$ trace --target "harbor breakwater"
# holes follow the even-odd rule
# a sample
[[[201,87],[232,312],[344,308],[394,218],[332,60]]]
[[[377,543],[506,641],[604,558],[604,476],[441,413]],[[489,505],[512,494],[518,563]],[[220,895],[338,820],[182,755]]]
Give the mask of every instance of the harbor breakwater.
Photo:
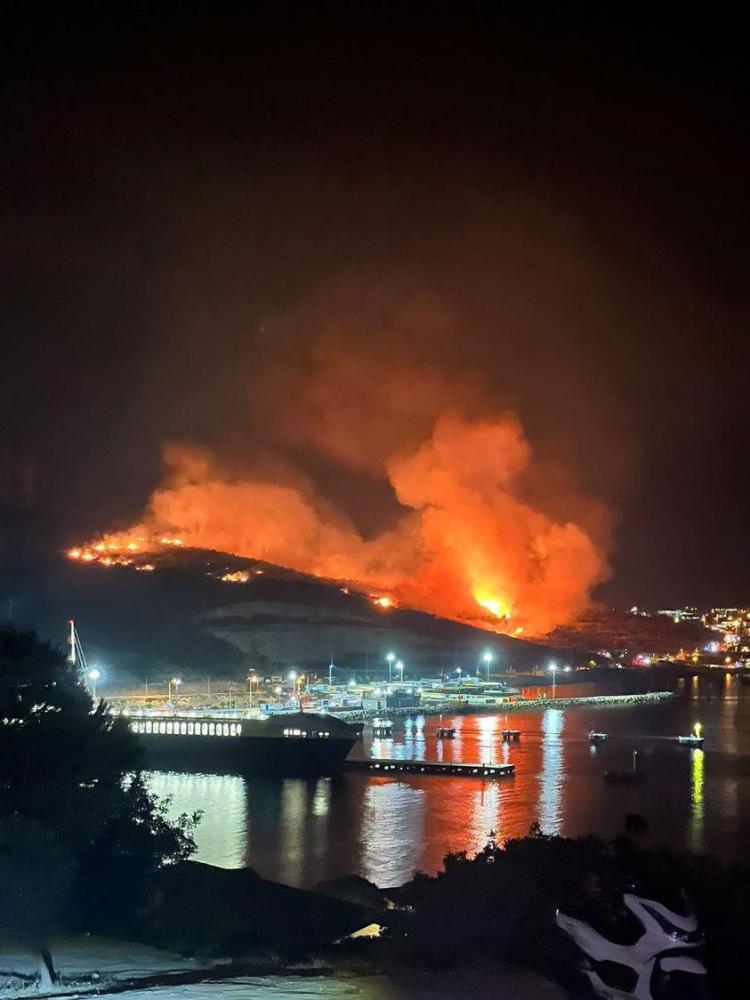
[[[383,710],[370,709],[366,710],[350,710],[333,712],[337,717],[349,722],[366,721],[386,715],[390,717],[405,717],[417,715],[431,716],[446,714],[458,715],[471,714],[508,714],[512,712],[537,710],[549,708],[602,707],[619,707],[662,702],[677,696],[669,690],[643,693],[552,698],[547,697],[523,699],[500,704],[492,704],[457,702],[448,702],[416,707],[402,707]]]

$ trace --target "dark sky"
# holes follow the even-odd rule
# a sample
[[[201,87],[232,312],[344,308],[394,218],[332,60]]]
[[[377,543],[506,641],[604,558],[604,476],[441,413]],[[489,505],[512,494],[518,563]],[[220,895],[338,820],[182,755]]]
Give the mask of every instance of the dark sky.
[[[458,339],[424,363],[479,370],[498,402],[516,408],[540,456],[563,462],[587,493],[608,503],[617,520],[607,598],[620,603],[723,603],[750,601],[747,518],[748,368],[748,113],[744,37],[740,24],[668,19],[617,8],[545,19],[498,14],[496,4],[259,4],[247,15],[227,4],[142,3],[121,14],[100,4],[19,5],[3,12],[0,183],[3,353],[0,422],[5,496],[20,494],[18,468],[32,461],[40,534],[63,546],[136,514],[158,479],[161,443],[178,438],[241,453],[244,440],[263,440],[262,420],[244,398],[277,347],[263,337],[284,316],[305,329],[285,348],[294,355],[341,287],[360,289],[368,322],[377,302],[426,297],[455,318]],[[331,492],[356,488],[325,468]]]

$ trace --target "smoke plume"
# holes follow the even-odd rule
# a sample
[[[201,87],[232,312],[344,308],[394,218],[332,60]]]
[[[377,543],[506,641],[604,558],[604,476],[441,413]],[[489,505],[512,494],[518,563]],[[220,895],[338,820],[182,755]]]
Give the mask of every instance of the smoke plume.
[[[175,544],[227,552],[347,583],[371,595],[384,610],[394,603],[516,634],[539,635],[575,617],[588,603],[591,586],[607,574],[600,504],[559,487],[564,477],[536,459],[518,416],[495,402],[478,370],[449,362],[457,343],[453,322],[434,302],[410,301],[384,326],[363,323],[349,308],[304,343],[282,324],[259,334],[265,362],[248,384],[248,445],[227,456],[195,446],[172,444],[163,450],[167,472],[137,524],[73,552],[73,558],[111,562],[142,558],[161,545]],[[539,485],[546,480],[551,487],[548,500]],[[356,481],[358,502],[351,501],[352,483]]]

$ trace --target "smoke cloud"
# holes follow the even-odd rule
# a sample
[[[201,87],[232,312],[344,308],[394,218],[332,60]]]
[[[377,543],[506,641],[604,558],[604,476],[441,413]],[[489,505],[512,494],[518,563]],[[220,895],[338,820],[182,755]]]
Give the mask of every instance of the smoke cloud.
[[[518,415],[498,404],[480,371],[460,362],[461,336],[455,320],[436,301],[412,298],[385,318],[369,307],[365,323],[351,301],[313,322],[313,335],[301,339],[294,327],[299,317],[283,319],[259,332],[253,350],[264,362],[248,380],[247,445],[223,450],[173,444],[164,449],[167,472],[137,524],[76,552],[76,558],[141,557],[160,545],[177,543],[261,560],[349,584],[382,600],[516,634],[539,635],[576,617],[587,605],[592,586],[606,576],[607,517],[600,503],[577,494],[564,472],[536,459]]]

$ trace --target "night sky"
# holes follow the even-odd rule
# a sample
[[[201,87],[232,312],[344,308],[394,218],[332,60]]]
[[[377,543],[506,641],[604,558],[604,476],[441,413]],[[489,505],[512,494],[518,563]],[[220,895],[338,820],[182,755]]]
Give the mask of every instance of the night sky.
[[[329,323],[341,301],[358,303],[364,322],[350,337],[373,338],[399,302],[429,303],[438,332],[421,318],[410,360],[446,371],[480,372],[485,394],[518,413],[541,460],[561,463],[586,494],[606,503],[613,516],[612,577],[600,593],[619,605],[750,602],[747,519],[748,367],[748,117],[745,36],[738,23],[697,20],[683,7],[678,21],[620,8],[544,19],[498,14],[495,4],[259,4],[250,15],[225,4],[132,4],[120,15],[103,4],[7,5],[3,13],[0,187],[3,351],[0,411],[4,504],[25,503],[24,469],[31,462],[38,535],[59,548],[137,515],[160,476],[160,446],[172,439],[199,443],[241,462],[243,453],[276,434],[258,395],[269,358],[302,358],[316,329]],[[385,486],[311,457],[310,470],[323,492],[345,502],[367,531],[394,503]]]

